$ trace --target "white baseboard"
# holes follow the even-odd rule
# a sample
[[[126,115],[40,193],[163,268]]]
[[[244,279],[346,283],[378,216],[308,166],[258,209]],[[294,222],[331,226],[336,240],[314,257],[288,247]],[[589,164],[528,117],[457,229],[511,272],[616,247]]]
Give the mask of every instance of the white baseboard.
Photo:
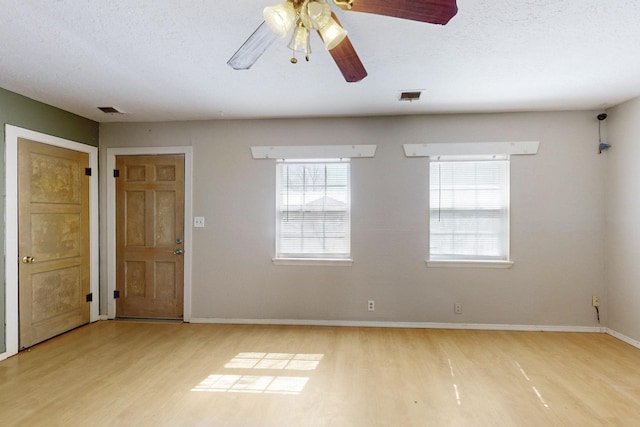
[[[316,320],[278,319],[233,319],[211,318],[191,318],[189,323],[212,324],[264,325],[318,326],[349,327],[403,328],[412,329],[442,329],[475,330],[514,331],[566,332],[589,333],[606,333],[640,349],[640,341],[634,340],[608,328],[600,327],[576,326],[536,325],[481,324],[446,323],[424,322],[394,322],[372,321],[338,321]],[[10,356],[6,353],[0,353],[0,362],[6,359]],[[108,316],[101,315],[99,320],[109,320]]]
[[[570,332],[593,333],[605,333],[607,328],[599,327],[577,326],[535,325],[480,324],[452,323],[418,322],[394,322],[372,321],[344,321],[312,320],[286,319],[235,319],[213,318],[191,318],[190,323],[225,324],[254,325],[283,325],[306,326],[362,327],[393,328],[438,329],[481,330],[514,331]]]
[[[640,349],[640,341],[630,338],[609,328],[606,328],[606,333],[622,341],[635,347]]]

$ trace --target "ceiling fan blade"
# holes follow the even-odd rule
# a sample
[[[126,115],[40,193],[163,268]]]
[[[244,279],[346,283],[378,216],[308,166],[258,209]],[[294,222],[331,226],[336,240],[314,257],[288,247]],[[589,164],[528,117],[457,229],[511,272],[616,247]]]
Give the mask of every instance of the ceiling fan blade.
[[[342,42],[332,49],[329,52],[343,75],[347,82],[357,82],[365,78],[368,74],[347,35]],[[339,23],[336,15],[332,13],[332,17]],[[322,36],[318,30],[318,33],[322,39]]]
[[[353,4],[350,10],[346,4],[338,1],[337,5],[346,10],[362,12],[395,17],[435,24],[446,25],[453,16],[455,16],[458,10],[456,0],[353,0]]]
[[[331,50],[329,52],[333,58],[344,77],[347,82],[357,82],[365,78],[368,74],[358,56],[348,37],[346,37],[340,44]]]
[[[249,69],[278,37],[269,28],[264,21],[229,60],[226,64],[237,70],[244,70]]]

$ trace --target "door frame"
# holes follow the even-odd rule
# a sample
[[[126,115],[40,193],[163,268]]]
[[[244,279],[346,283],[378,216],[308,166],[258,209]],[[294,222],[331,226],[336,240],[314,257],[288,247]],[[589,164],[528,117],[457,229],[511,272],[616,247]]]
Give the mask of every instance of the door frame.
[[[89,154],[89,165],[92,171],[89,186],[90,232],[90,291],[93,295],[93,299],[90,303],[90,322],[99,321],[99,246],[98,161],[98,147],[88,145],[7,124],[5,128],[5,278],[6,353],[0,354],[0,360],[18,353],[19,347],[18,286],[18,139],[23,138],[54,146]]]
[[[192,229],[191,225],[192,211],[192,146],[177,146],[175,147],[137,147],[107,148],[107,186],[107,283],[107,319],[116,319],[116,301],[113,294],[116,288],[116,187],[112,172],[115,168],[116,156],[121,155],[125,156],[134,155],[184,155],[185,166],[184,195],[185,199],[184,208],[184,290],[183,297],[184,301],[183,322],[191,322],[191,292],[192,258],[191,254],[192,246]]]

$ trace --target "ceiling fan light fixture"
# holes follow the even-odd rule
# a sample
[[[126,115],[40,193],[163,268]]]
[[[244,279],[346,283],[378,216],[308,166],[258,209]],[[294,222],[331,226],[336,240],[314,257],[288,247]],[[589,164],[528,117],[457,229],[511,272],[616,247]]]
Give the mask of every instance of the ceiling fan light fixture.
[[[309,29],[319,30],[328,24],[331,18],[331,6],[324,0],[319,0],[317,1],[309,1],[303,5],[303,9],[300,14],[302,20],[306,27]]]
[[[268,26],[278,37],[283,38],[285,37],[295,22],[296,12],[292,3],[290,2],[284,2],[274,6],[265,7],[263,11],[263,17]]]
[[[304,54],[307,58],[311,52],[310,43],[310,34],[308,29],[304,25],[301,21],[298,21],[293,33],[292,37],[288,45],[289,48],[295,52],[299,52]]]
[[[296,22],[300,21],[305,30],[299,29],[288,44],[294,53],[291,62],[297,63],[295,55],[297,51],[305,51],[308,61],[308,32],[317,31],[335,63],[347,82],[357,82],[366,77],[367,73],[353,45],[347,36],[347,32],[341,25],[337,17],[331,10],[330,2],[343,10],[368,13],[434,24],[446,25],[458,11],[457,0],[285,0],[279,0],[279,4],[263,9],[264,21],[231,58],[227,63],[236,70],[248,70],[278,37],[284,38]]]
[[[343,27],[339,25],[333,17],[331,17],[328,23],[323,28],[319,29],[321,36],[327,50],[331,50],[340,44],[346,37],[348,33]]]

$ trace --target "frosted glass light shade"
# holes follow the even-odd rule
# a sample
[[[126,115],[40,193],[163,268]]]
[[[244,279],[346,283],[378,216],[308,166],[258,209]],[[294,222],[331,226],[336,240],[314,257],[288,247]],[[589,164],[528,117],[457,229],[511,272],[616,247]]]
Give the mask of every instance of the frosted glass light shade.
[[[273,6],[266,7],[263,11],[264,19],[270,29],[280,38],[284,38],[294,24],[296,13],[293,4],[289,2],[283,2],[283,3]]]
[[[312,1],[308,3],[306,9],[302,10],[301,17],[305,25],[309,29],[313,29],[317,30],[326,26],[331,18],[331,9],[328,3],[324,0],[320,1]]]
[[[338,45],[345,39],[347,35],[347,31],[342,28],[335,20],[336,19],[331,18],[328,23],[324,27],[319,30],[327,50],[331,50]]]
[[[291,39],[288,46],[291,50],[309,55],[311,53],[310,44],[309,32],[307,28],[302,25],[297,25],[294,31]]]

